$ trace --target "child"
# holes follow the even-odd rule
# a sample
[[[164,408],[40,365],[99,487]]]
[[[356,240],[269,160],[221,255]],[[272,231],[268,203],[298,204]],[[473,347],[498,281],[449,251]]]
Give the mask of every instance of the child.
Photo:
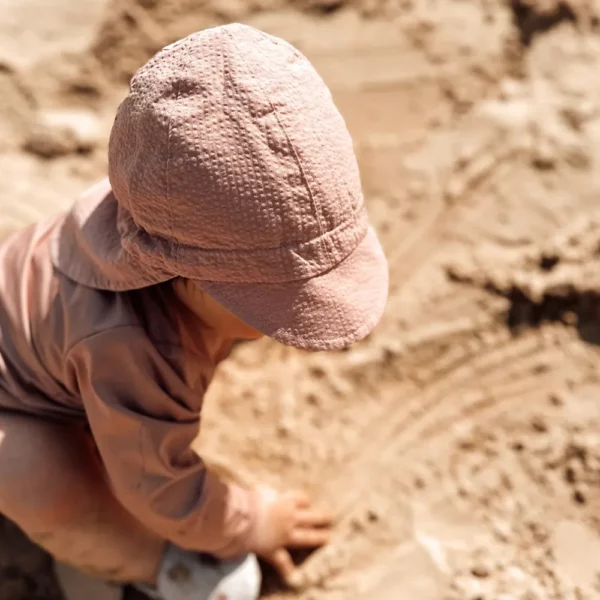
[[[224,560],[254,553],[273,564],[287,580],[295,570],[286,547],[318,547],[326,542],[330,518],[302,494],[244,489],[222,481],[189,449],[199,430],[202,399],[217,364],[227,356],[234,341],[267,335],[285,344],[309,350],[340,349],[366,336],[380,319],[387,296],[387,263],[367,219],[351,138],[326,86],[306,59],[289,44],[249,27],[235,24],[202,31],[165,48],[138,71],[114,122],[109,145],[109,178],[94,187],[66,214],[18,233],[0,246],[0,510],[59,560],[111,580],[156,584],[168,543],[180,553],[202,552]]]

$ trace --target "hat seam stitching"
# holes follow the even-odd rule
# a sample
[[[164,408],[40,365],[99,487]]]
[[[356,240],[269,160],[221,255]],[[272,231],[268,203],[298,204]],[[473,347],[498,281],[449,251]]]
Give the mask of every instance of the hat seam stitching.
[[[317,244],[322,245],[324,238],[328,238],[333,237],[336,232],[340,234],[347,229],[358,222],[362,214],[362,210],[357,213],[353,212],[351,216],[338,225],[335,229],[329,230],[318,236],[302,242],[290,244],[285,244],[274,247],[263,247],[241,250],[237,248],[210,248],[196,247],[189,244],[181,243],[177,243],[177,247],[188,248],[197,251],[209,253],[237,254],[242,253],[287,251],[298,249],[306,245],[313,244]],[[163,240],[170,245],[173,245],[174,239],[150,232],[142,226],[141,226],[132,218],[137,231],[156,239]],[[351,254],[358,245],[358,243],[349,254]],[[367,234],[365,230],[363,237]]]
[[[364,241],[368,234],[369,231],[368,227],[364,234],[360,239],[358,243],[351,252],[346,255],[341,261],[325,270],[321,271],[307,277],[300,277],[296,279],[287,279],[283,281],[274,282],[264,281],[242,282],[238,282],[220,281],[212,279],[195,279],[193,280],[209,284],[213,284],[217,285],[222,284],[247,285],[283,285],[306,282],[325,276],[339,268],[343,263],[350,259]]]
[[[242,64],[254,81],[271,107],[272,111],[277,122],[286,139],[291,150],[303,182],[308,192],[309,197],[317,222],[319,233],[319,237],[325,233],[319,210],[320,204],[317,208],[317,201],[311,189],[300,159],[295,147],[290,138],[286,128],[280,118],[276,107],[273,103],[269,95],[261,84],[259,79],[255,74],[251,67],[244,61]],[[225,32],[234,44],[236,44],[230,31]],[[262,54],[264,58],[268,60],[264,53],[257,43],[257,50]],[[251,37],[248,31],[242,30],[247,37]]]
[[[359,325],[343,335],[332,338],[323,336],[319,337],[296,335],[292,333],[288,334],[275,334],[272,336],[267,336],[276,341],[301,349],[319,347],[326,349],[337,346],[341,343],[348,345],[357,342],[363,332],[370,333],[377,325],[379,321],[375,317],[372,324],[371,320],[361,317],[361,321]]]
[[[170,201],[170,177],[171,145],[171,132],[172,128],[173,114],[170,112],[167,127],[167,157],[165,169],[166,185],[166,202],[169,215],[169,227],[171,236],[170,243],[174,248],[175,252],[174,258],[177,266],[179,262],[179,243],[172,241],[175,239],[174,232],[174,219],[172,207]],[[180,96],[181,79],[177,83],[175,99],[176,104]]]

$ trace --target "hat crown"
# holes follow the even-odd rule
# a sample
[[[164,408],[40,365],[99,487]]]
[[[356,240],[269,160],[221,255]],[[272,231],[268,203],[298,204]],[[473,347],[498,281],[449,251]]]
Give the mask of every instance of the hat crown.
[[[247,26],[235,24],[202,31],[166,47],[134,75],[129,94],[120,107],[111,135],[109,154],[109,180],[119,204],[119,224],[125,246],[139,244],[140,236],[163,238],[178,254],[182,248],[216,252],[259,251],[257,257],[268,251],[298,253],[304,245],[326,238],[341,251],[329,254],[332,264],[319,264],[321,272],[329,268],[354,249],[366,232],[366,219],[358,218],[364,210],[359,174],[351,138],[325,84],[306,58],[290,44]],[[285,271],[287,262],[280,258],[273,263]],[[319,263],[327,262],[328,252],[320,252]],[[271,278],[287,276],[284,272]]]

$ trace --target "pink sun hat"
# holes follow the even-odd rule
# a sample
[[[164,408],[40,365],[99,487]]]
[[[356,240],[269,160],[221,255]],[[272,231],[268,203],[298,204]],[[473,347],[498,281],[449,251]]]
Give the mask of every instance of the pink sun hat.
[[[233,24],[197,32],[163,49],[133,76],[129,94],[119,108],[111,134],[109,149],[109,180],[97,184],[64,216],[53,239],[53,262],[60,271],[79,283],[101,289],[123,291],[142,288],[180,276],[194,280],[215,299],[254,328],[287,345],[314,350],[338,349],[364,338],[380,320],[388,295],[388,271],[384,253],[368,221],[352,139],[326,85],[305,57],[289,43],[248,26]]]

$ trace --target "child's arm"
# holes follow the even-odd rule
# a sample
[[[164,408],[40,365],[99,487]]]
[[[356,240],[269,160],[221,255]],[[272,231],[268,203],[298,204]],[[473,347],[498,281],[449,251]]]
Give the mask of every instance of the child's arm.
[[[246,490],[224,482],[206,468],[191,446],[199,431],[202,398],[191,390],[181,376],[149,341],[140,328],[125,327],[98,334],[79,343],[69,353],[67,362],[72,390],[78,392],[83,399],[90,425],[116,496],[129,511],[154,532],[184,548],[209,553],[221,558],[229,558],[247,552],[255,552],[273,564],[286,580],[293,575],[294,567],[286,547],[308,548],[322,545],[327,542],[330,519],[327,514],[313,508],[305,495],[292,493],[279,495],[267,489]]]
[[[98,334],[79,343],[69,353],[67,363],[71,371],[70,378],[83,400],[92,431],[115,494],[124,506],[151,530],[182,547],[210,553],[224,559],[248,551],[252,544],[253,530],[260,500],[258,492],[245,490],[225,483],[205,468],[201,460],[190,447],[199,432],[202,398],[193,392],[173,367],[149,341],[142,330],[135,327],[125,327]]]

